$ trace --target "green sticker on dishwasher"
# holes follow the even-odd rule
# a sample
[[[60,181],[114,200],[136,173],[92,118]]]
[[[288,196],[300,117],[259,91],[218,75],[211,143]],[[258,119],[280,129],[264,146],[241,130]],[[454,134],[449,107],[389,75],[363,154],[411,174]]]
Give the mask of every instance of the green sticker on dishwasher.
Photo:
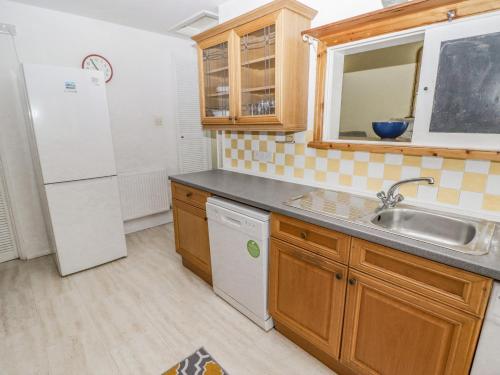
[[[252,240],[249,240],[247,243],[247,249],[250,255],[255,258],[258,258],[260,254],[260,250],[259,246],[256,241]]]

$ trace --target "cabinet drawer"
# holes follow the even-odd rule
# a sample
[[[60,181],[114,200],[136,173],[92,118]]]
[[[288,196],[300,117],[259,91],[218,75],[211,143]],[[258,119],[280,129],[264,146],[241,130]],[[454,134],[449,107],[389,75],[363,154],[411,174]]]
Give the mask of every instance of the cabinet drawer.
[[[348,263],[349,256],[350,236],[311,224],[299,220],[273,213],[272,218],[271,230],[272,236],[297,245],[333,260],[346,264]]]
[[[205,206],[207,198],[211,196],[211,194],[205,191],[200,190],[184,185],[172,182],[172,194],[173,198],[187,203],[198,207],[205,210]]]
[[[469,272],[435,262],[416,256],[359,239],[353,238],[350,259],[350,266],[359,270],[378,277],[446,304],[482,317],[487,304],[493,280]]]

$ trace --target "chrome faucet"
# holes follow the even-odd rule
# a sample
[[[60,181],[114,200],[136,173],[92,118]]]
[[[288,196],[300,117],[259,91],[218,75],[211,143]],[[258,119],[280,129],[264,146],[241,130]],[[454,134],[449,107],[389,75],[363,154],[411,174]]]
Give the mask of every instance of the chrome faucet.
[[[413,178],[399,181],[394,184],[388,189],[387,194],[383,191],[377,192],[377,196],[382,202],[382,208],[393,208],[399,203],[404,200],[404,196],[400,193],[396,194],[396,192],[400,186],[407,183],[420,182],[426,182],[429,184],[434,184],[434,178],[430,177],[423,177],[419,178]]]

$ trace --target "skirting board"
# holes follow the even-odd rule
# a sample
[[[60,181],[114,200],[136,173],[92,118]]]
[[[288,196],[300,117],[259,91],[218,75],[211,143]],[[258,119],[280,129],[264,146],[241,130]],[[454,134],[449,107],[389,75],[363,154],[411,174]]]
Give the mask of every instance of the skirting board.
[[[124,230],[125,234],[137,232],[142,230],[169,223],[171,223],[173,220],[172,210],[169,211],[148,216],[136,219],[129,220],[124,222]]]

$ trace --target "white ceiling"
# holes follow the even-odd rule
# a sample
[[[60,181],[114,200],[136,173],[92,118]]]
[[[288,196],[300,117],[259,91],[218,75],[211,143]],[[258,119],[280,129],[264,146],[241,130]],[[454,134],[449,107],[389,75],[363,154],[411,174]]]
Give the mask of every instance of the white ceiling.
[[[22,3],[102,20],[123,25],[160,33],[167,34],[172,27],[199,12],[205,10],[217,13],[217,6],[228,0],[12,0]]]

